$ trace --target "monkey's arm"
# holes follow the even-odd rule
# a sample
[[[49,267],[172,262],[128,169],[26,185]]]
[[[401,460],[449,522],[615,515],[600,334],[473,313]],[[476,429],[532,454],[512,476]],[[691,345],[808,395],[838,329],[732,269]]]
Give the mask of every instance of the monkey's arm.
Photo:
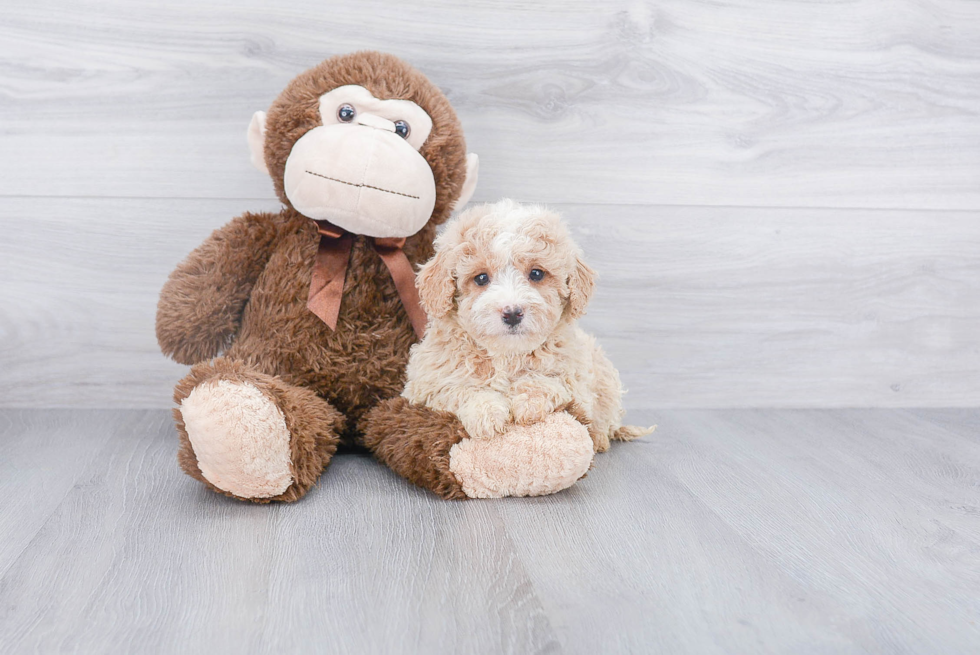
[[[217,355],[230,344],[238,330],[242,313],[251,293],[252,287],[269,260],[277,239],[276,215],[270,214],[254,214],[246,213],[217,230],[185,259],[172,273],[161,291],[156,318],[156,335],[162,351],[179,363],[190,365]]]

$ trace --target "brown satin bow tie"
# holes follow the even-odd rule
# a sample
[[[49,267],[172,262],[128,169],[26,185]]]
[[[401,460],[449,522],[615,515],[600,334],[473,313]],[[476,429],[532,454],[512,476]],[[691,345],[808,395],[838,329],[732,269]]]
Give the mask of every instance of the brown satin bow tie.
[[[353,243],[353,235],[326,221],[316,220],[316,226],[321,236],[312,275],[307,307],[332,329],[336,329],[348,264]],[[403,250],[405,238],[372,238],[374,248],[388,269],[407,314],[419,339],[423,337],[426,325],[426,316],[420,305],[413,268]]]

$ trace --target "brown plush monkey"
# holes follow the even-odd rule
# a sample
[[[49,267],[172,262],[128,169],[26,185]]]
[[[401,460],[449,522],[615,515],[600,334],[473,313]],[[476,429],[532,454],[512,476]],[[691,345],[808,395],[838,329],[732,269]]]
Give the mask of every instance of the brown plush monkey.
[[[362,416],[381,401],[397,397],[402,390],[409,348],[424,328],[413,282],[413,269],[432,255],[436,226],[470,198],[477,179],[477,158],[466,154],[462,129],[446,97],[419,72],[390,54],[364,52],[331,58],[291,81],[266,114],[256,113],[248,133],[254,164],[269,173],[284,207],[280,213],[246,213],[215,232],[172,273],[160,296],[156,335],[164,353],[194,368],[176,387],[174,416],[180,437],[179,461],[185,472],[220,493],[257,502],[298,500],[310,489],[341,443],[379,445],[421,438],[425,448],[399,448],[411,462],[410,478],[450,498],[463,496],[447,465],[449,447],[463,436],[455,417],[389,404],[374,413],[371,439],[362,441]]]

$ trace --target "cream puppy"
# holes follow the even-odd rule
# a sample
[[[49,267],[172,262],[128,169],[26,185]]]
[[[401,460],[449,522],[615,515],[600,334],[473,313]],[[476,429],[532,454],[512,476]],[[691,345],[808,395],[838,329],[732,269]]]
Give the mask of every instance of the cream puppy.
[[[520,205],[508,199],[497,203],[470,208],[451,223],[436,241],[436,255],[420,269],[417,281],[421,302],[430,317],[426,335],[411,351],[403,396],[411,402],[456,414],[472,439],[489,440],[513,427],[538,423],[557,411],[566,409],[587,425],[595,452],[607,451],[611,439],[630,440],[650,431],[621,424],[624,413],[621,401],[623,391],[617,371],[592,338],[578,327],[575,319],[583,314],[594,289],[594,271],[585,264],[580,251],[557,214],[541,207]]]

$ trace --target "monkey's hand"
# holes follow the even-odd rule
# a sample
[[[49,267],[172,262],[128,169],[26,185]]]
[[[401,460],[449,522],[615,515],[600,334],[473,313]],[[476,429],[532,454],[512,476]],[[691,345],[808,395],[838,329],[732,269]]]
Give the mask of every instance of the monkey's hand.
[[[505,396],[499,392],[487,390],[473,391],[457,410],[457,416],[470,437],[474,439],[489,439],[504,432],[510,418],[510,410],[508,402]]]
[[[556,378],[535,374],[531,374],[523,377],[513,383],[511,387],[510,408],[516,424],[527,425],[542,421],[559,407],[566,405],[572,401],[572,393],[562,381]]]
[[[266,265],[275,245],[277,234],[275,214],[246,214],[233,220],[215,232],[172,272],[161,292],[156,315],[156,334],[162,351],[179,363],[190,365],[217,355],[230,344],[237,332],[244,307],[250,296],[254,283]]]

